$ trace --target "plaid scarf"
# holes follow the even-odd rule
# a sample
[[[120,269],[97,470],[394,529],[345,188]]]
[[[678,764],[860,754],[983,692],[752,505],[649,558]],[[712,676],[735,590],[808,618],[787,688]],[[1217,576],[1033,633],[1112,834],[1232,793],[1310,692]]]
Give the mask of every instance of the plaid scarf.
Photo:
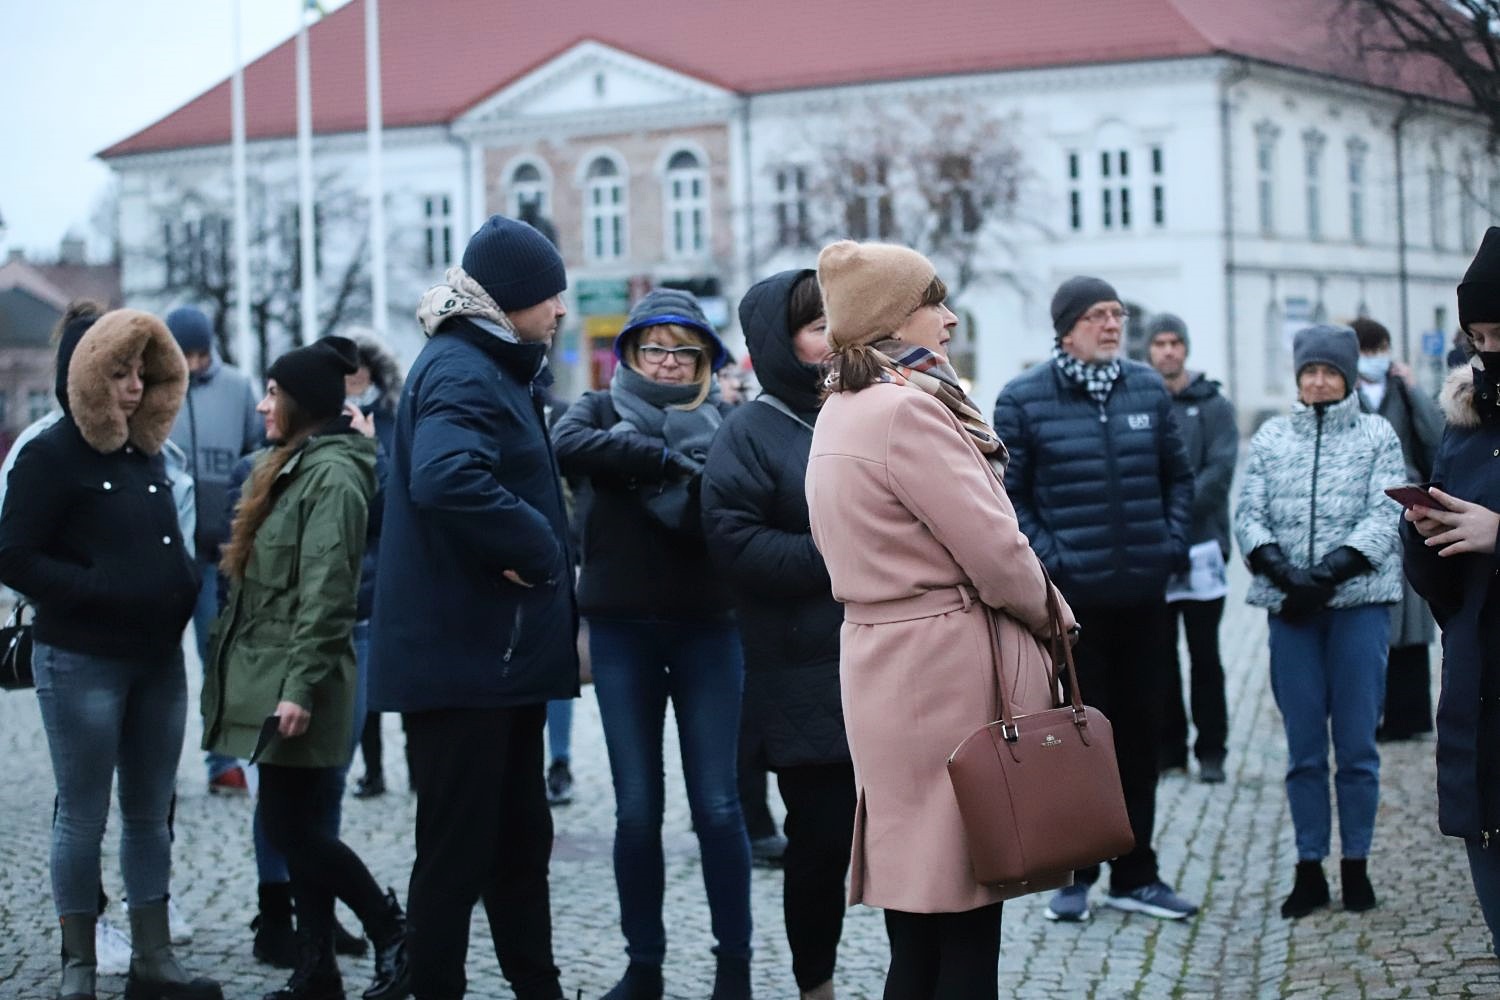
[[[1054,345],[1052,356],[1053,364],[1070,380],[1083,387],[1098,404],[1103,406],[1114,384],[1122,372],[1118,358],[1103,364],[1087,363],[1064,351],[1060,345]]]
[[[950,409],[973,439],[975,444],[991,463],[1002,480],[1009,454],[1002,441],[983,417],[981,412],[963,390],[956,372],[947,361],[926,348],[888,338],[871,346],[890,365],[886,380],[902,384],[909,384],[935,397]]]

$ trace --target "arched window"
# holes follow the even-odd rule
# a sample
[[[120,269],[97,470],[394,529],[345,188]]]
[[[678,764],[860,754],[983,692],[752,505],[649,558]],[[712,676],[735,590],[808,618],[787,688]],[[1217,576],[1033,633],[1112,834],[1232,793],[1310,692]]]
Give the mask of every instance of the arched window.
[[[537,164],[523,161],[512,170],[507,182],[509,210],[512,217],[530,222],[550,216],[550,184]]]
[[[693,257],[703,255],[707,246],[707,175],[704,166],[696,154],[687,150],[681,150],[672,155],[666,166],[664,181],[664,203],[666,207],[666,221],[667,247],[670,257]]]
[[[610,157],[601,155],[591,161],[585,175],[585,245],[588,258],[594,262],[622,260],[626,253],[626,226],[628,209],[625,177],[616,162]]]

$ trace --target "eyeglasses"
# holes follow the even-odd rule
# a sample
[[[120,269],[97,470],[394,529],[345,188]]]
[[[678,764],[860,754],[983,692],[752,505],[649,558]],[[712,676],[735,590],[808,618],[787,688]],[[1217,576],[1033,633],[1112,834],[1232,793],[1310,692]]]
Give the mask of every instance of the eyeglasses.
[[[670,348],[652,344],[643,344],[638,347],[638,352],[641,359],[654,364],[660,364],[671,356],[676,363],[684,365],[696,365],[703,353],[703,348],[696,346],[679,346]]]
[[[1092,325],[1099,325],[1110,319],[1122,324],[1130,320],[1131,314],[1122,308],[1114,307],[1093,308],[1081,317],[1081,320]]]

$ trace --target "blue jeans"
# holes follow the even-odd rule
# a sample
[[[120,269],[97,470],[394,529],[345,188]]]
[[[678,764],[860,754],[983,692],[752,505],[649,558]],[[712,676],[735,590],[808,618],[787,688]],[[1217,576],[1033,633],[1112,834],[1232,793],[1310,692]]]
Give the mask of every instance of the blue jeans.
[[[546,729],[550,759],[554,761],[560,760],[566,763],[570,761],[571,733],[574,705],[574,699],[566,698],[548,702],[546,713]]]
[[[210,636],[213,625],[218,615],[218,571],[215,563],[199,558],[198,567],[201,579],[200,589],[193,614],[193,628],[201,666],[206,675],[209,666]],[[209,781],[238,766],[239,762],[231,757],[208,750],[204,756]]]
[[[37,641],[33,658],[37,692],[56,782],[56,814],[52,830],[51,880],[58,915],[97,914],[101,877],[101,848],[114,776],[118,770],[121,823],[120,860],[126,895],[133,905],[151,905],[168,896],[171,851],[168,819],[184,734],[187,696],[184,663],[180,649],[156,661],[121,660],[65,651]]]
[[[353,733],[349,759],[337,771],[337,793],[328,798],[328,812],[324,817],[323,830],[337,839],[341,828],[341,803],[347,775],[354,751],[358,745],[360,728],[366,712],[369,638],[369,619],[355,623],[352,635],[356,658],[356,677]],[[259,882],[289,882],[290,874],[285,857],[274,846],[264,828],[258,801],[252,817],[252,838]]]
[[[1494,844],[1487,849],[1480,838],[1465,840],[1472,879],[1480,906],[1491,936],[1491,947],[1495,954],[1500,958],[1500,843]]]
[[[1367,605],[1348,609],[1332,609],[1290,622],[1275,614],[1269,617],[1270,666],[1273,695],[1283,716],[1288,748],[1287,790],[1299,861],[1320,861],[1329,854],[1331,823],[1328,750],[1330,721],[1337,772],[1334,781],[1338,803],[1342,857],[1361,860],[1369,855],[1379,796],[1379,758],[1374,734],[1382,711],[1390,612],[1386,606]]]
[[[740,643],[732,625],[600,619],[590,619],[590,651],[616,800],[614,866],[628,957],[636,963],[661,965],[667,940],[663,923],[664,865],[661,831],[664,805],[663,734],[667,700],[671,699],[677,721],[683,771],[700,854],[717,955],[749,958],[751,933],[749,845],[738,796],[736,759],[744,670]]]

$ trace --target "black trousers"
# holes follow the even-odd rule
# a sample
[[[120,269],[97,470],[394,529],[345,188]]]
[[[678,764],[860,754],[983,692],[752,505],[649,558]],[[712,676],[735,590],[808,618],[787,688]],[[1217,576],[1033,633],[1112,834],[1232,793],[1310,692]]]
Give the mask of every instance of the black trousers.
[[[336,806],[343,789],[342,768],[303,768],[261,764],[258,803],[263,829],[271,844],[286,857],[299,925],[321,941],[332,940],[335,898],[349,905],[371,936],[384,936],[392,920],[379,887],[359,856],[326,828],[325,819]]]
[[[543,749],[544,704],[512,708],[452,709],[407,713],[404,719],[417,798],[416,857],[409,890],[408,945],[413,994],[418,1000],[447,1000],[464,996],[470,919],[475,903],[484,903],[500,968],[519,1000],[553,1000],[562,996],[553,956],[548,871],[554,829],[545,791]]]
[[[748,836],[752,841],[776,836],[778,831],[767,801],[768,790],[767,771],[764,765],[742,756],[737,765],[739,793]]]
[[[1152,847],[1160,738],[1159,680],[1167,671],[1175,644],[1175,618],[1165,601],[1152,603],[1122,607],[1100,607],[1072,604],[1077,619],[1082,625],[1082,635],[1074,651],[1084,703],[1100,710],[1111,722],[1125,803],[1136,842],[1133,851],[1111,861],[1110,892],[1124,894],[1158,879],[1157,859]],[[1092,885],[1099,877],[1099,865],[1076,871],[1075,881]]]
[[[850,861],[856,806],[856,788],[852,764],[846,762],[788,767],[777,770],[778,785],[787,810],[785,825],[787,846],[784,857],[784,918],[795,980],[802,991],[810,991],[833,977],[846,906],[846,877]]]
[[[1391,647],[1388,656],[1383,720],[1380,727],[1381,736],[1391,738],[1403,738],[1432,731],[1433,726],[1429,648],[1424,644]]]
[[[1177,620],[1185,627],[1189,656],[1191,718],[1198,732],[1192,751],[1197,760],[1224,760],[1227,740],[1227,711],[1224,673],[1219,650],[1219,627],[1225,605],[1224,597],[1211,601],[1182,601],[1169,605],[1173,618],[1172,657],[1163,679],[1162,696],[1163,713],[1160,758],[1165,766],[1185,766],[1187,761],[1188,718],[1184,710],[1181,669],[1175,640]]]
[[[884,1000],[998,1000],[998,969],[1003,904],[997,903],[968,912],[921,914],[886,909],[885,919],[892,958],[883,993]]]

